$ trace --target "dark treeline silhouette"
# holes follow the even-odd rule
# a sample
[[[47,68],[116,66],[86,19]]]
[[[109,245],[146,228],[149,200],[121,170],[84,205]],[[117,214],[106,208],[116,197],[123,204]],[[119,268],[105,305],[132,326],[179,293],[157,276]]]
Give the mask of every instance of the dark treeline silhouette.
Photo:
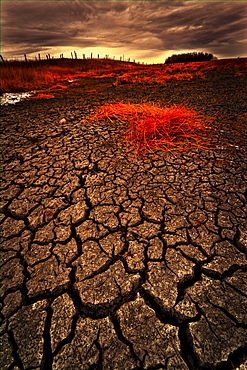
[[[189,52],[191,53],[174,54],[166,59],[165,62],[166,64],[171,63],[177,63],[190,62],[205,61],[209,61],[213,59],[217,59],[214,55],[210,53],[196,52]]]

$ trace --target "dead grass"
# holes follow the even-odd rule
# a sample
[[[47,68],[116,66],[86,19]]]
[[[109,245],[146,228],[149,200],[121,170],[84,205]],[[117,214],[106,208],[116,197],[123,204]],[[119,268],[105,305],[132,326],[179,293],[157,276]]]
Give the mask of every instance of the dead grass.
[[[115,83],[114,84],[115,86],[127,84],[136,84],[147,85],[158,84],[163,85],[170,81],[178,81],[185,80],[189,81],[193,79],[194,78],[204,78],[203,74],[199,72],[194,73],[196,74],[186,73],[178,73],[170,75],[169,74],[165,74],[165,72],[161,73],[160,71],[150,71],[147,73],[129,73],[131,74],[126,73],[122,76],[118,77]]]
[[[0,64],[0,71],[1,75],[0,84],[0,93],[9,92],[18,92],[36,90],[41,90],[63,81],[73,80],[79,77],[92,77],[96,78],[115,77],[116,79],[115,85],[130,84],[140,84],[144,85],[157,84],[165,84],[171,81],[187,80],[188,81],[197,78],[203,79],[212,72],[223,72],[232,73],[239,75],[247,72],[247,58],[230,60],[218,60],[206,62],[181,63],[150,65],[149,66],[104,59],[87,59],[83,60],[77,59],[57,59],[45,61],[21,62],[9,62]]]
[[[98,75],[108,74],[109,75],[120,68],[123,70],[127,69],[131,70],[136,64],[109,60],[63,60],[54,60],[56,59],[48,61],[24,62],[9,62],[0,64],[0,72],[1,76],[0,83],[0,93],[11,92],[18,92],[34,90],[41,90],[49,87],[62,81],[72,80],[79,77],[90,77]]]
[[[49,86],[49,90],[62,90],[67,88],[68,87],[63,85],[57,84],[55,85],[54,85],[50,87]]]
[[[93,121],[105,120],[111,123],[118,123],[122,128],[118,137],[123,145],[129,148],[127,149],[134,154],[141,155],[159,150],[166,151],[187,151],[193,148],[210,149],[212,145],[204,134],[209,133],[209,127],[202,115],[183,106],[162,107],[148,103],[138,104],[133,104],[118,103],[114,104],[110,104],[99,107],[96,113],[92,118]]]
[[[206,79],[211,72],[215,73],[232,73],[236,75],[240,75],[247,72],[247,61],[246,57],[241,59],[227,60],[216,60],[205,62],[198,62],[176,63],[160,65],[146,66],[140,66],[138,70],[134,69],[128,71],[124,71],[121,75],[115,75],[116,79],[114,84],[115,86],[127,84],[139,84],[144,85],[159,84],[163,85],[173,81],[189,81],[193,79]]]
[[[55,96],[51,94],[40,93],[36,95],[31,97],[31,99],[50,99],[55,97]]]
[[[45,88],[50,86],[59,81],[69,79],[73,77],[74,75],[70,69],[53,66],[38,66],[31,68],[26,67],[22,64],[18,66],[12,66],[11,63],[1,70],[1,75],[0,92],[17,92],[33,90]]]

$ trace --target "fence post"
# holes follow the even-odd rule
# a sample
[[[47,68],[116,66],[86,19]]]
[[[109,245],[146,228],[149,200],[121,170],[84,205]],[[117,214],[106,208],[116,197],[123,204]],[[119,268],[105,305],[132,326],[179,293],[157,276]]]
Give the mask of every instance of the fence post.
[[[99,53],[98,55],[98,60],[99,58]]]
[[[25,60],[27,63],[27,58],[25,53],[24,56]]]
[[[83,59],[85,59],[85,54],[83,54]]]
[[[74,51],[75,59],[77,59],[77,55],[76,51]]]
[[[41,60],[41,57],[39,52],[38,56],[38,60]]]
[[[73,60],[73,53],[71,51],[71,57]]]
[[[4,65],[5,63],[5,61],[2,55],[0,55],[1,60],[3,63]]]
[[[91,53],[91,60],[93,57],[93,53]]]

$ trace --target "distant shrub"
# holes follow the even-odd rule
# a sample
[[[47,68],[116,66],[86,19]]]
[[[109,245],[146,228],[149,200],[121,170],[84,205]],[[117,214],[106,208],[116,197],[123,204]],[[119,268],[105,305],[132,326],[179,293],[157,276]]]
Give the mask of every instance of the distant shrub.
[[[165,62],[166,64],[173,63],[193,62],[202,61],[209,61],[216,58],[213,54],[209,53],[197,52],[189,52],[191,53],[174,54],[166,59]]]

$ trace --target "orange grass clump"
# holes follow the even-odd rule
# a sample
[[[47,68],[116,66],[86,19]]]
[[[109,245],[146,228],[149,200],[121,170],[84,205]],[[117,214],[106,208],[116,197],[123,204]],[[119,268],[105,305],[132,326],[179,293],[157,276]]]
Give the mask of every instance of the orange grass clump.
[[[105,105],[100,107],[93,118],[94,121],[103,120],[108,120],[111,122],[117,121],[123,124],[125,128],[121,133],[121,140],[136,154],[143,154],[155,150],[171,151],[172,150],[189,150],[193,148],[209,149],[209,146],[203,137],[203,135],[209,128],[206,124],[202,116],[196,112],[180,105],[166,108],[146,103],[140,104],[131,104],[118,103]]]

